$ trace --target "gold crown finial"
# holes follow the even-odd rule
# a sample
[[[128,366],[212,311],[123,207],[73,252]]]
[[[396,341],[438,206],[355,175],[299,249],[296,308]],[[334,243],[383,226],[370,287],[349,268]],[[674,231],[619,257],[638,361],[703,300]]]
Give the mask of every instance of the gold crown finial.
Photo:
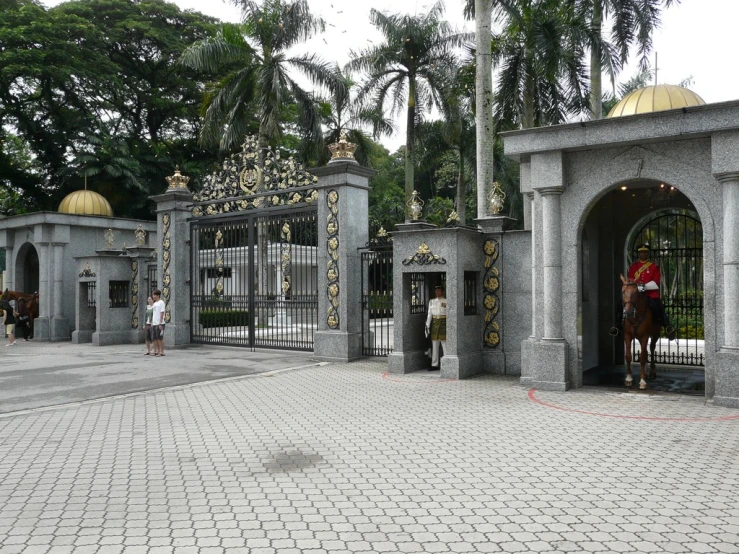
[[[189,177],[181,175],[179,166],[177,165],[175,168],[174,175],[166,177],[166,179],[169,185],[168,189],[183,189],[187,190],[187,185],[190,179]]]
[[[354,154],[357,148],[357,145],[348,141],[348,136],[346,130],[342,129],[340,132],[340,137],[338,142],[329,145],[328,147],[332,155],[331,159],[334,160],[345,159],[354,160]]]

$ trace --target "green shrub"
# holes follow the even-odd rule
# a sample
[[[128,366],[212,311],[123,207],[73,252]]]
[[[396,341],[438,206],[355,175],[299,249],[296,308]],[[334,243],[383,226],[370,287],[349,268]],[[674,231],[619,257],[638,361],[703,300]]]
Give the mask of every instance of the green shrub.
[[[209,309],[207,310],[201,310],[199,314],[199,323],[203,328],[218,327],[248,326],[248,310],[222,309]]]

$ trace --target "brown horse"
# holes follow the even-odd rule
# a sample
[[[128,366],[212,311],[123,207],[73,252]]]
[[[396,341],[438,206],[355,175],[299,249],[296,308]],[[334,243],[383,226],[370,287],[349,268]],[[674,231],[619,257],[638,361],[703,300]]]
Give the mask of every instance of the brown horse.
[[[26,300],[29,316],[29,320],[30,338],[33,338],[34,334],[34,320],[39,317],[39,296],[38,292],[30,294],[16,291],[9,291],[7,287],[0,298],[2,302],[13,300],[17,301],[22,298]]]
[[[656,377],[656,371],[654,357],[656,342],[660,335],[662,324],[656,320],[655,316],[649,304],[649,299],[646,293],[640,291],[636,282],[620,275],[622,283],[623,325],[625,350],[626,370],[625,385],[630,388],[633,384],[631,367],[632,355],[631,351],[633,338],[637,339],[641,346],[640,360],[641,370],[639,389],[647,389],[646,376],[647,348],[647,341],[651,338],[649,346],[651,355],[649,378],[652,379]]]

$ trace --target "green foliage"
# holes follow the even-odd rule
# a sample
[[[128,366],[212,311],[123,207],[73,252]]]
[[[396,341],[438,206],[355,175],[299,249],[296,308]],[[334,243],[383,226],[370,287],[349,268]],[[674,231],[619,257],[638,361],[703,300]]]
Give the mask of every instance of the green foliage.
[[[453,200],[447,198],[435,197],[427,201],[425,208],[425,218],[428,222],[442,227],[446,222],[451,212],[455,209]]]
[[[200,311],[198,321],[203,328],[244,326],[248,326],[248,310],[226,309],[208,309]]]
[[[369,226],[372,237],[382,225],[387,231],[393,231],[395,225],[404,221],[405,213],[403,181],[404,177],[403,152],[399,151],[392,155],[382,146],[373,144],[369,152],[369,165],[378,172],[371,182],[371,188],[369,192]]]

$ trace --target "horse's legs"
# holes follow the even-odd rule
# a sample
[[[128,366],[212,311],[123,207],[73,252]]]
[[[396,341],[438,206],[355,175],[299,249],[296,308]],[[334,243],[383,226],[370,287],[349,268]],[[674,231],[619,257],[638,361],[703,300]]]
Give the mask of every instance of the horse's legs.
[[[627,330],[626,321],[624,324],[624,335],[625,353],[626,369],[625,386],[630,388],[633,384],[632,373],[631,367],[632,357],[631,347],[632,339],[631,332]]]
[[[646,367],[648,355],[647,348],[648,347],[649,335],[645,335],[640,340],[641,349],[640,356],[640,364],[641,368],[640,379],[640,384],[639,388],[643,390],[647,388],[646,377]]]
[[[657,340],[659,339],[661,327],[659,324],[653,325],[652,332],[650,339],[650,354],[651,358],[650,365],[650,369],[648,377],[650,379],[656,379],[656,371],[655,352]]]

